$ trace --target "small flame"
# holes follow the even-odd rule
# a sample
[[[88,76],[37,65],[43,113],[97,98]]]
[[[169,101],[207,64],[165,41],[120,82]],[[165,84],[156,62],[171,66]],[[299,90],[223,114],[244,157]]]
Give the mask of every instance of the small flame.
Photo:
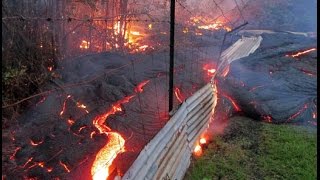
[[[151,31],[152,28],[152,24],[149,24],[148,27]]]
[[[51,72],[53,69],[52,65],[51,67],[50,65],[48,68],[48,72],[49,70]]]

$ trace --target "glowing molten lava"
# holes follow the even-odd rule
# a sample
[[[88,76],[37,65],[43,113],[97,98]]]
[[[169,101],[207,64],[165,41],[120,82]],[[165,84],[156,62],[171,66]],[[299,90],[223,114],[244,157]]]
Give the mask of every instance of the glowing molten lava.
[[[182,100],[183,98],[181,94],[180,89],[177,87],[175,87],[174,90],[175,95],[178,101],[181,103],[184,101]]]
[[[91,169],[91,175],[93,179],[94,180],[106,180],[106,179],[109,175],[109,168],[111,165],[113,161],[119,153],[124,152],[125,152],[124,147],[125,141],[124,139],[119,133],[115,132],[110,132],[111,130],[109,127],[104,124],[107,118],[111,115],[122,111],[121,104],[130,102],[130,99],[134,97],[134,95],[126,97],[123,99],[118,101],[112,105],[111,109],[110,109],[105,113],[101,115],[96,117],[93,121],[93,125],[98,129],[100,133],[104,133],[108,135],[109,140],[104,147],[100,150],[96,156],[95,160]]]
[[[135,91],[135,92],[139,93],[143,92],[143,88],[146,84],[150,82],[150,80],[146,80],[142,82],[136,86]]]
[[[91,173],[92,177],[93,180],[106,180],[109,175],[109,168],[111,165],[113,161],[119,153],[124,152],[125,152],[124,146],[125,142],[124,138],[119,134],[115,132],[108,132],[108,134],[109,142],[100,150],[96,156],[95,160],[91,169]]]
[[[111,131],[111,129],[105,125],[104,124],[107,118],[111,115],[115,114],[116,112],[120,112],[122,111],[121,104],[127,103],[131,100],[130,99],[134,97],[134,95],[126,97],[124,99],[120,100],[113,104],[110,110],[109,110],[105,113],[96,117],[95,118],[93,121],[93,125],[98,129],[100,133],[105,133]]]
[[[300,56],[308,53],[316,50],[316,48],[312,48],[310,49],[296,53],[297,54],[287,55],[285,56],[289,57],[299,57]]]

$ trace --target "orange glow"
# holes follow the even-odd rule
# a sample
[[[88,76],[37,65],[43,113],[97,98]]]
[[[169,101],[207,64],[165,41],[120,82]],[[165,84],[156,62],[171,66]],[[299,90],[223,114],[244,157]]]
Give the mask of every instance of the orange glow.
[[[316,50],[316,48],[312,48],[310,49],[296,53],[297,54],[287,55],[285,56],[287,57],[291,57],[289,56],[294,57],[299,57],[300,56],[308,53]]]
[[[121,104],[127,103],[131,100],[130,99],[134,97],[134,95],[126,97],[123,99],[118,101],[112,105],[111,109],[110,109],[105,113],[94,118],[93,123],[94,126],[98,129],[100,133],[103,133],[111,131],[111,129],[105,125],[104,124],[104,123],[109,116],[115,114],[116,112],[120,112],[122,111]]]
[[[188,33],[189,32],[188,28],[184,28],[183,31],[183,33]]]
[[[70,171],[67,165],[61,161],[59,161],[59,163],[69,174]]]
[[[10,160],[14,160],[15,158],[16,153],[21,149],[21,147],[17,147],[12,155],[10,156]]]
[[[177,87],[175,87],[174,90],[175,95],[178,101],[181,103],[183,102],[182,99],[183,99],[179,88]]]
[[[43,140],[37,143],[32,140],[30,140],[30,144],[33,146],[37,146],[43,143]]]
[[[140,93],[143,92],[143,88],[146,84],[150,82],[150,80],[146,80],[140,83],[135,87],[135,91],[136,93]]]
[[[201,145],[204,144],[208,143],[207,142],[205,138],[201,138],[199,142],[200,142]]]
[[[150,29],[152,29],[152,24],[149,24],[148,27]]]
[[[53,68],[52,66],[49,66],[48,69],[50,72],[54,69]]]
[[[200,145],[196,145],[194,149],[194,153],[196,156],[200,156],[202,153],[202,149]]]

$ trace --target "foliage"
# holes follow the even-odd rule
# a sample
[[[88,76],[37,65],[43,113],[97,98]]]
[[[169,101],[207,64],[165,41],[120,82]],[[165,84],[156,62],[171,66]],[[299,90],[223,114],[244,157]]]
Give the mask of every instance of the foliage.
[[[215,137],[213,142],[210,143],[202,156],[194,160],[184,178],[193,180],[203,179],[316,179],[316,159],[317,155],[316,148],[316,128],[312,127],[307,127],[288,125],[277,125],[254,121],[243,117],[231,118],[229,126],[225,130],[224,134]]]

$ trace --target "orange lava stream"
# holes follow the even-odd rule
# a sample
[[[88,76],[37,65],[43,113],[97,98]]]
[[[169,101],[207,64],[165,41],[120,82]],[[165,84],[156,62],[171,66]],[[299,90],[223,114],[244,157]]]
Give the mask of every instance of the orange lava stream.
[[[113,161],[119,153],[124,152],[125,152],[124,146],[125,142],[124,138],[118,133],[114,132],[108,132],[108,134],[109,142],[100,150],[96,156],[95,160],[91,169],[91,173],[92,177],[93,180],[106,180],[109,175],[109,168],[111,165]]]
[[[316,50],[316,48],[313,48],[300,52],[297,53],[292,55],[285,55],[288,57],[289,56],[294,57],[298,57],[302,55]]]
[[[93,121],[93,125],[98,129],[100,133],[105,133],[111,131],[111,129],[105,125],[104,124],[107,118],[111,115],[115,114],[116,112],[120,112],[122,111],[121,104],[127,103],[131,100],[130,99],[134,97],[134,95],[126,97],[125,98],[120,100],[113,104],[110,110],[109,110],[105,113],[96,117],[95,118]]]
[[[106,144],[97,154],[94,162],[91,169],[91,175],[93,180],[106,180],[109,175],[109,168],[111,165],[113,161],[119,153],[124,152],[125,152],[124,146],[125,142],[124,138],[118,133],[116,132],[110,132],[111,130],[108,126],[104,125],[105,122],[109,116],[116,113],[116,112],[120,112],[122,111],[121,104],[127,103],[135,96],[133,95],[132,95],[118,101],[112,105],[111,109],[110,109],[105,113],[96,117],[93,121],[93,125],[98,129],[100,133],[104,133],[108,135],[109,140]]]

